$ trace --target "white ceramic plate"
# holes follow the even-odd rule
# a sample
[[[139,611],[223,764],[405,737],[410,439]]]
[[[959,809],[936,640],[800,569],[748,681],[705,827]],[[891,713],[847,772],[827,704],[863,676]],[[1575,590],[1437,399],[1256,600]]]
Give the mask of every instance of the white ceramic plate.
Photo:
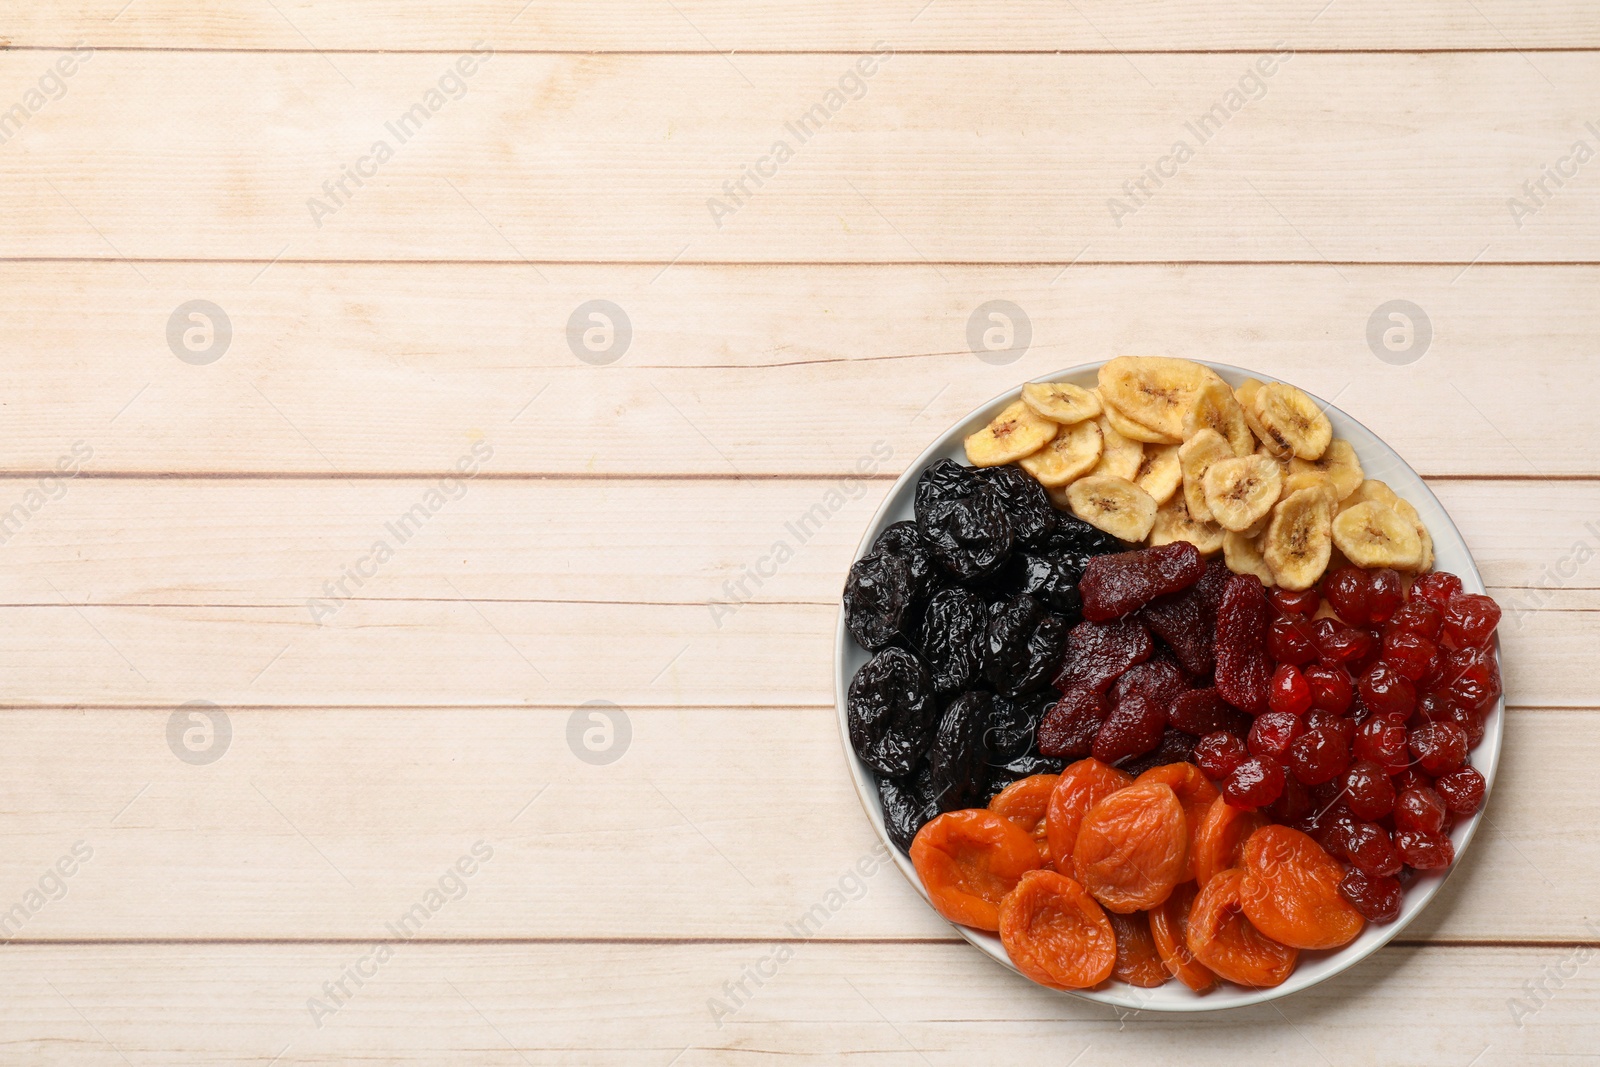
[[[1419,873],[1406,888],[1400,917],[1388,925],[1368,924],[1354,942],[1335,951],[1301,952],[1297,968],[1288,980],[1274,989],[1250,990],[1225,982],[1205,995],[1197,995],[1175,980],[1155,989],[1142,989],[1115,982],[1099,990],[1073,991],[1071,995],[1110,1005],[1154,1011],[1203,1012],[1261,1003],[1297,992],[1354,966],[1400,933],[1425,908],[1460,861],[1482,817],[1481,813],[1458,823],[1451,834],[1458,860],[1446,871]],[[1444,509],[1420,476],[1382,440],[1342,411],[1324,403],[1336,436],[1352,443],[1367,477],[1383,481],[1415,506],[1435,541],[1436,569],[1459,575],[1467,592],[1484,593],[1484,586],[1465,542]],[[856,554],[864,554],[888,525],[912,517],[916,481],[927,466],[943,457],[966,463],[963,441],[1020,396],[1020,385],[974,411],[939,437],[900,477],[871,522]],[[903,873],[926,901],[927,896],[909,859],[889,842],[873,772],[858,760],[849,741],[846,706],[848,684],[869,655],[850,638],[841,609],[836,636],[836,704],[845,754],[861,803]],[[1483,741],[1470,756],[1492,790],[1502,739],[1504,707],[1503,696],[1489,717]],[[997,935],[955,925],[961,936],[1002,964],[1013,966]],[[1101,362],[1040,377],[1034,381],[1066,381],[1093,388]],[[1251,376],[1266,383],[1277,379],[1222,364],[1206,363],[1233,386]]]

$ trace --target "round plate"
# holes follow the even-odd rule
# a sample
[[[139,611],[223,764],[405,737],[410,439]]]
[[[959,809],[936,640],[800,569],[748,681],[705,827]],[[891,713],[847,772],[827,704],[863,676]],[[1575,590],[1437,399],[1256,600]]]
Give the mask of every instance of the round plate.
[[[1246,989],[1224,982],[1207,994],[1197,995],[1175,980],[1153,990],[1113,982],[1097,990],[1071,991],[1071,995],[1106,1004],[1151,1011],[1202,1012],[1251,1005],[1283,997],[1316,984],[1355,965],[1399,934],[1432,900],[1464,854],[1483,814],[1458,822],[1451,834],[1458,861],[1443,872],[1419,872],[1406,888],[1400,917],[1388,925],[1367,924],[1356,941],[1337,950],[1301,953],[1293,975],[1279,987],[1263,990]],[[1385,481],[1399,496],[1413,503],[1434,539],[1436,569],[1459,575],[1467,592],[1485,593],[1484,585],[1462,536],[1422,478],[1376,435],[1339,409],[1323,403],[1335,436],[1352,443],[1367,478]],[[916,482],[926,466],[944,457],[965,463],[964,438],[982,427],[1020,395],[1020,385],[985,404],[942,434],[899,478],[872,519],[857,551],[857,558],[869,549],[884,528],[896,521],[912,518]],[[929,899],[908,857],[892,845],[886,832],[874,773],[857,758],[849,741],[846,704],[849,682],[869,655],[850,638],[841,609],[836,635],[835,680],[839,726],[847,762],[865,811],[899,867],[924,900]],[[1504,702],[1502,696],[1488,718],[1484,739],[1472,753],[1472,762],[1492,789],[1502,741]],[[955,925],[964,938],[1007,967],[1013,966],[997,935]],[[1093,363],[1037,378],[1038,382],[1066,381],[1093,388],[1101,363]],[[1267,383],[1278,379],[1222,364],[1205,363],[1233,386],[1250,377]]]

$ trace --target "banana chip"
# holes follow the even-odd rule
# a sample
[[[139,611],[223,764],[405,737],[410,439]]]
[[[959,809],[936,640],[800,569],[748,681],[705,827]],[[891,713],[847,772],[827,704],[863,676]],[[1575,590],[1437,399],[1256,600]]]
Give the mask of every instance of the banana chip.
[[[1074,425],[1064,426],[1051,441],[1038,451],[1021,459],[1017,465],[1048,489],[1063,486],[1094,469],[1101,457],[1103,444],[1100,428],[1095,421],[1083,421]]]
[[[1091,475],[1075,481],[1065,492],[1072,513],[1089,524],[1124,541],[1140,542],[1150,535],[1158,508],[1151,496],[1128,479],[1097,475]]]
[[[1041,417],[1021,400],[1008,405],[990,424],[965,439],[966,456],[971,464],[978,467],[999,466],[1014,462],[1037,451],[1057,435],[1059,424]]]
[[[1074,425],[1099,416],[1102,410],[1100,398],[1092,391],[1069,383],[1060,382],[1056,383],[1032,383],[1022,386],[1022,400],[1041,416],[1064,425]]]

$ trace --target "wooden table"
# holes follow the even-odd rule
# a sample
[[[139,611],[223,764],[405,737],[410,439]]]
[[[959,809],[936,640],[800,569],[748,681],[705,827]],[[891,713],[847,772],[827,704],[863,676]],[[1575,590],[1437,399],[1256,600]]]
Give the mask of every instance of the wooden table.
[[[1152,1063],[1503,1064],[1600,1062],[1600,844],[1594,831],[1600,550],[1600,314],[1600,6],[1568,0],[1225,0],[535,1],[13,0],[0,20],[0,271],[3,666],[0,1060],[8,1063],[251,1064]],[[1343,977],[1278,1004],[1199,1020],[1121,1014],[1036,989],[967,948],[882,864],[842,764],[830,683],[836,596],[864,525],[891,480],[952,420],[1018,380],[1117,353],[1167,353],[1253,366],[1335,399],[1430,476],[1506,609],[1507,749],[1484,829],[1446,892],[1402,938]],[[1017,306],[997,353],[968,343],[975,310],[997,299]]]

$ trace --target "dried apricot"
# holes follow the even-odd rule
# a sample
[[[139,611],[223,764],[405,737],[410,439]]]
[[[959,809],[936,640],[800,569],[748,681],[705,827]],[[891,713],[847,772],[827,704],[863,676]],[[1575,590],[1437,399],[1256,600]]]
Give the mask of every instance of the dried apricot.
[[[1164,984],[1170,977],[1155,946],[1147,913],[1139,912],[1127,915],[1111,912],[1106,915],[1115,935],[1116,945],[1113,977],[1136,987],[1153,988]]]
[[[1160,905],[1182,879],[1188,859],[1188,832],[1183,809],[1171,787],[1159,782],[1146,782],[1119,790],[1094,805],[1083,818],[1073,850],[1073,869],[1084,888],[1108,910],[1126,914]]]
[[[1240,902],[1247,919],[1262,933],[1292,948],[1311,950],[1331,949],[1348,943],[1360,933],[1365,919],[1338,891],[1345,869],[1311,837],[1287,826],[1269,825],[1252,834],[1245,846]]]
[[[1193,836],[1193,866],[1196,883],[1202,887],[1221,871],[1242,865],[1245,844],[1252,834],[1267,824],[1266,818],[1256,810],[1236,808],[1220,797],[1207,810]]]
[[[1089,988],[1107,980],[1116,964],[1116,941],[1114,932],[1103,910],[1075,880],[1055,872],[1034,871],[1024,874],[1014,889],[1001,901],[998,912],[999,936],[1014,965],[1024,974],[1038,983],[1061,989]]]
[[[1049,801],[1059,779],[1059,775],[1043,774],[1020,779],[1004,789],[989,802],[988,809],[1015,823],[1033,839],[1041,857],[1041,865],[1049,866],[1051,859],[1046,833],[1046,825]]]
[[[969,809],[946,813],[930,821],[917,834],[910,851],[912,862],[935,908],[949,921],[984,930],[997,930],[999,923],[998,904],[1026,873],[1040,867],[1040,855],[1031,837],[1013,822],[985,809]]]
[[[1185,986],[1196,992],[1206,992],[1216,984],[1216,976],[1206,967],[1197,961],[1187,942],[1187,932],[1190,914],[1197,892],[1195,885],[1190,882],[1177,886],[1165,902],[1149,912],[1149,920],[1152,936],[1166,972],[1178,978]]]
[[[1179,881],[1186,881],[1195,877],[1195,844],[1198,829],[1203,819],[1220,795],[1217,789],[1193,763],[1174,763],[1151,768],[1138,776],[1135,784],[1153,781],[1161,782],[1171,787],[1184,811],[1189,838],[1188,861]]]
[[[1068,765],[1062,772],[1050,799],[1047,815],[1046,832],[1050,855],[1057,870],[1068,875],[1073,874],[1072,855],[1082,820],[1087,811],[1106,796],[1133,783],[1130,775],[1089,758]]]
[[[1199,892],[1189,916],[1187,942],[1196,959],[1220,977],[1246,987],[1265,988],[1278,986],[1292,973],[1298,958],[1298,950],[1277,942],[1257,929],[1244,914],[1241,903],[1241,889],[1246,873],[1235,868],[1218,873]]]

